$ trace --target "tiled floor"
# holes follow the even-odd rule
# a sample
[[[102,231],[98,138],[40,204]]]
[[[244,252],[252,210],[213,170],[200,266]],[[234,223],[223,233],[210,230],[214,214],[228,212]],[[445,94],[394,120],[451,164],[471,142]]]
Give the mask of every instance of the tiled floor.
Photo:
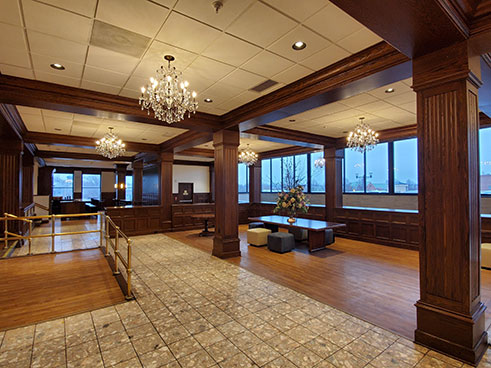
[[[55,236],[55,251],[58,252],[82,249],[89,249],[98,247],[100,242],[100,233],[90,233],[86,234]],[[66,232],[84,231],[91,230],[99,230],[99,225],[96,219],[89,220],[85,219],[65,220],[55,219],[55,233]],[[51,252],[52,241],[51,237],[37,238],[32,239],[32,254],[40,254]],[[45,223],[35,227],[33,231],[33,235],[45,234],[49,234],[53,231],[51,223]],[[10,256],[22,256],[28,253],[27,241],[24,246],[14,249]]]
[[[362,367],[469,367],[457,361],[414,344],[410,341],[283,287],[206,253],[159,234],[134,238],[134,286],[138,300],[91,312],[1,333],[0,367],[141,367],[324,367],[353,368]],[[491,367],[491,355],[486,354],[479,367]]]

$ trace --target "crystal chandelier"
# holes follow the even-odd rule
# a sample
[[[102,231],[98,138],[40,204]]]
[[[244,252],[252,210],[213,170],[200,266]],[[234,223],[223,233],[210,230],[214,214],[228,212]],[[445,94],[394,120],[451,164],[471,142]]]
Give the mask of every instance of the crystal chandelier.
[[[150,82],[147,86],[141,88],[142,95],[139,100],[142,110],[147,109],[149,115],[152,108],[156,118],[169,124],[178,122],[184,119],[186,112],[189,118],[191,113],[195,113],[198,107],[196,99],[197,94],[188,90],[189,83],[186,81],[182,81],[182,73],[177,71],[175,67],[170,66],[171,61],[176,59],[170,55],[165,55],[164,59],[168,61],[168,67],[162,66],[156,72],[156,77],[151,77]]]
[[[258,154],[253,151],[249,149],[249,144],[247,144],[247,149],[239,153],[239,162],[242,163],[246,164],[247,166],[251,166],[255,164],[258,160]]]
[[[352,149],[359,152],[363,152],[372,150],[379,141],[378,136],[380,135],[370,128],[368,124],[364,122],[364,117],[360,117],[360,123],[356,127],[354,131],[350,132],[347,138],[347,146]]]
[[[314,166],[317,168],[323,168],[325,165],[325,158],[323,157],[321,158],[319,158],[314,161]]]
[[[116,135],[112,133],[113,128],[109,126],[109,132],[105,134],[102,139],[96,141],[96,151],[103,156],[111,159],[117,157],[121,155],[125,152],[125,144]]]

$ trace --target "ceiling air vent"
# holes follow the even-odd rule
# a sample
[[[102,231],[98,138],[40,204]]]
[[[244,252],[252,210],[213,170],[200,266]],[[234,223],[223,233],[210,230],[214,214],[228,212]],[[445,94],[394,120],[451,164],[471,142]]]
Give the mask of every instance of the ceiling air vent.
[[[250,89],[252,91],[258,92],[262,92],[267,89],[279,83],[277,82],[270,79],[269,79],[265,81]]]

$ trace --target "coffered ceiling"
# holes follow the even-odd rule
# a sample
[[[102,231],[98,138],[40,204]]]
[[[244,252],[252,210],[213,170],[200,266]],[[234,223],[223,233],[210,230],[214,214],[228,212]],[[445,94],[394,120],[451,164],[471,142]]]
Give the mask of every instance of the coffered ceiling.
[[[273,142],[240,137],[240,142],[239,151],[246,149],[248,144],[251,150],[258,153],[268,151],[275,150],[288,147],[292,147],[291,145]],[[212,141],[207,143],[196,146],[196,148],[213,149],[213,145]]]
[[[52,0],[1,0],[0,6],[0,73],[51,82],[135,98],[139,97],[139,90],[159,66],[163,55],[172,53],[176,58],[175,65],[199,94],[200,106],[199,110],[220,115],[376,43],[381,39],[326,0],[227,0],[217,15],[209,0],[94,0],[74,1]],[[269,79],[279,83],[259,93],[249,89]],[[292,50],[292,44],[300,40],[308,45],[301,51]],[[55,70],[49,66],[53,63],[61,63],[66,70]],[[211,98],[213,103],[205,104],[203,98]]]
[[[412,80],[410,78],[405,80],[378,88],[371,91],[316,108],[269,124],[275,126],[338,138],[347,136],[348,132],[356,126],[359,117],[365,117],[365,121],[374,129],[381,130],[416,124],[416,94],[411,88]],[[385,93],[389,89],[393,89],[393,93]]]
[[[57,145],[41,144],[36,144],[37,147],[39,151],[60,152],[65,152],[87,154],[92,154],[96,153],[94,148],[89,148],[78,147],[68,146]],[[127,151],[121,156],[129,157],[133,156],[138,153],[136,152]]]

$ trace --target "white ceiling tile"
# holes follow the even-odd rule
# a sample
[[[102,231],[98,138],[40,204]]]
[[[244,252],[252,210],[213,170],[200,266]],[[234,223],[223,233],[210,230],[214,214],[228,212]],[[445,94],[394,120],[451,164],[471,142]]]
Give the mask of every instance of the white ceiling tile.
[[[300,5],[298,0],[264,0],[264,1],[280,11],[285,13],[298,21],[302,21],[318,11],[329,3],[327,0],[309,0],[307,5],[302,4]]]
[[[82,16],[47,5],[30,0],[22,0],[24,15],[26,26],[29,29],[56,36],[66,39],[82,43],[88,43],[92,25],[92,20]]]
[[[6,23],[15,25],[22,26],[22,22],[20,13],[19,4],[18,0],[2,0],[0,3],[0,23]]]
[[[377,111],[389,108],[393,107],[392,106],[392,105],[384,101],[380,100],[374,102],[363,105],[358,107],[358,109],[364,112],[372,113],[376,113]]]
[[[236,69],[236,70],[229,74],[219,82],[233,86],[244,89],[249,89],[267,80],[266,78],[240,69]]]
[[[254,100],[260,96],[257,92],[247,91],[245,91],[237,96],[219,105],[219,108],[229,111],[241,106],[249,102]]]
[[[406,84],[401,81],[394,83],[372,90],[368,92],[371,95],[383,100],[387,98],[399,95],[405,93],[409,92],[413,92],[412,88],[410,87]],[[390,88],[394,89],[392,93],[386,93],[385,91]]]
[[[110,70],[116,72],[130,74],[140,60],[136,58],[131,56],[125,55],[109,50],[93,46],[89,46],[89,51],[87,57],[87,65],[99,68]]]
[[[287,84],[291,83],[312,73],[313,71],[310,69],[305,67],[298,64],[296,64],[291,67],[275,75],[270,79]]]
[[[308,27],[319,33],[330,40],[336,42],[364,28],[361,24],[333,4],[329,2],[327,6],[320,11],[315,13],[312,17],[305,21],[304,24]]]
[[[413,82],[412,81],[412,77],[409,78],[402,81],[400,81],[409,87],[411,87]]]
[[[298,62],[331,45],[329,41],[320,36],[303,26],[299,26],[268,47],[268,49],[291,60]],[[303,41],[307,46],[302,50],[295,50],[291,47],[297,41]]]
[[[416,99],[416,93],[412,91],[402,93],[393,95],[388,93],[388,97],[384,100],[387,102],[396,106],[412,102],[415,103]]]
[[[198,111],[201,112],[207,113],[219,116],[222,115],[228,111],[220,109],[210,105],[213,105],[211,104],[200,103],[199,108],[198,106]]]
[[[212,1],[198,0],[200,1],[192,0],[179,0],[175,7],[176,10],[201,21],[201,22],[209,24],[220,29],[224,29],[241,13],[254,1],[252,0],[231,0],[224,2],[224,5],[217,14],[212,5]]]
[[[167,61],[162,58],[166,55],[171,55],[175,57],[175,60],[170,64],[180,71],[184,70],[187,67],[199,56],[194,53],[154,40],[140,63],[133,73],[136,75],[148,78],[155,75],[157,69],[158,69],[163,65],[167,65]]]
[[[217,107],[221,104],[227,100],[236,96],[245,91],[243,88],[234,87],[221,82],[218,82],[203,92],[202,95],[203,98],[210,98],[213,100],[212,106]]]
[[[0,48],[2,51],[0,54],[0,63],[12,65],[26,68],[30,68],[29,56],[23,28],[21,27],[0,23]]]
[[[417,104],[415,99],[413,102],[403,104],[399,105],[399,107],[412,113],[415,114],[417,113]]]
[[[51,5],[77,13],[91,18],[95,16],[95,12],[97,0],[82,0],[84,1],[76,0],[41,0],[45,3],[51,4]]]
[[[368,29],[364,28],[340,40],[337,44],[352,53],[356,53],[376,44],[384,40]]]
[[[405,121],[412,118],[416,119],[415,115],[405,110],[395,107],[391,107],[386,109],[380,110],[373,112],[374,115],[387,119],[394,121]]]
[[[203,52],[203,55],[228,64],[238,66],[245,62],[261,51],[259,47],[250,44],[230,35],[224,33],[219,37]]]
[[[60,76],[64,77],[79,78],[82,76],[83,64],[74,63],[67,60],[61,60],[61,59],[48,56],[40,55],[32,53],[31,56],[34,66],[35,73],[42,72],[49,73]],[[54,63],[58,63],[62,64],[66,68],[63,70],[55,70],[49,66]]]
[[[153,2],[154,2],[167,7],[170,8],[171,8],[175,5],[178,0],[153,0]]]
[[[35,71],[35,75],[37,80],[53,83],[63,85],[74,87],[79,87],[80,83],[80,78],[73,78],[61,75],[58,75],[40,71]]]
[[[270,52],[266,50],[264,50],[240,67],[244,69],[269,78],[277,74],[294,65],[294,63],[284,58]]]
[[[124,89],[123,88],[119,94],[121,96],[122,96],[135,99],[139,99],[141,92],[136,90]]]
[[[265,47],[275,41],[296,26],[297,22],[294,21],[268,6],[257,1],[243,13],[227,28],[227,32],[260,46]]]
[[[41,109],[24,106],[21,106],[17,105],[16,107],[19,112],[21,115],[22,116],[24,114],[35,115],[41,117]]]
[[[46,118],[54,118],[66,120],[72,120],[74,115],[74,114],[68,112],[58,111],[54,110],[42,109],[42,115]]]
[[[261,95],[265,95],[270,93],[281,88],[285,86],[285,84],[283,83],[277,83],[266,89],[260,92]]]
[[[145,78],[132,75],[128,80],[124,86],[125,89],[128,89],[134,91],[141,91],[141,87],[145,87],[149,83],[149,78]]]
[[[165,19],[169,11],[168,9],[145,0],[99,0],[97,11],[97,19],[101,20],[108,23],[140,34],[149,37],[154,37],[159,30]]]
[[[379,100],[375,97],[371,95],[366,93],[364,93],[345,99],[341,100],[340,102],[344,105],[355,108],[356,107],[370,103],[378,101]]]
[[[72,120],[67,119],[51,118],[53,117],[46,118],[45,116],[44,121],[47,133],[66,134],[70,134],[71,128]]]
[[[201,53],[206,48],[216,39],[221,35],[221,32],[207,25],[175,12],[172,12],[157,36],[157,40],[197,53]]]
[[[93,124],[85,122],[76,121],[74,120],[72,124],[71,130],[70,133],[72,135],[89,137],[93,137],[95,134],[99,126],[98,124]]]
[[[188,80],[193,89],[193,83],[197,83],[194,78],[201,80],[201,79],[213,81],[217,81],[234,70],[235,68],[229,65],[204,57],[200,56],[183,72],[183,76]]]
[[[31,52],[52,57],[55,59],[62,59],[82,64],[84,63],[87,51],[87,45],[71,41],[58,38],[53,36],[32,31],[28,31],[28,39]]]
[[[95,68],[91,66],[86,65],[84,72],[83,80],[99,83],[107,84],[122,88],[128,78],[128,74],[117,73],[104,69]]]
[[[19,111],[19,112],[24,123],[28,131],[45,132],[45,128],[42,116],[37,114],[31,114],[22,112],[24,111]]]
[[[351,55],[346,51],[338,46],[333,44],[328,47],[320,51],[306,59],[300,63],[312,69],[319,70],[337,62]]]
[[[357,117],[361,116],[365,116],[365,113],[359,110],[355,109],[347,109],[349,110],[341,111],[327,115],[316,118],[313,120],[316,122],[324,124],[328,124],[342,120],[347,119],[355,120]]]
[[[112,85],[105,84],[83,79],[81,84],[81,88],[90,90],[100,92],[116,95],[118,94],[121,89],[122,88]]]
[[[9,50],[7,53],[4,48],[0,54],[0,64],[7,64],[16,67],[27,69],[29,69],[31,66],[29,58],[29,53],[25,50]]]

